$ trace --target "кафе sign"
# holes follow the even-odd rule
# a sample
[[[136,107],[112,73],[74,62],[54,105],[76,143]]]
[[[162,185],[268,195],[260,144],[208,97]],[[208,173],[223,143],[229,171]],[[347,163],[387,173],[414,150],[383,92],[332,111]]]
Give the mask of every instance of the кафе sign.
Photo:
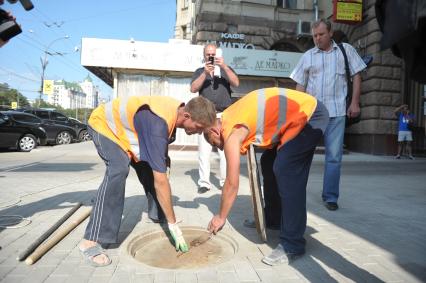
[[[215,42],[217,41],[208,41],[208,43],[212,43],[217,45],[220,48],[230,48],[251,49],[255,49],[254,45],[251,43],[245,43],[245,34],[231,33],[227,33],[222,32],[220,35],[221,41]]]

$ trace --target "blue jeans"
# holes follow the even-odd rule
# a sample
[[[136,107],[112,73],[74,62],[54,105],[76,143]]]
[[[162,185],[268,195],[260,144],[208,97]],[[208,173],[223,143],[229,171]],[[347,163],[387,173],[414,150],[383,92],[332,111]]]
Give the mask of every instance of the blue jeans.
[[[325,166],[323,184],[323,188],[322,197],[323,201],[330,202],[337,202],[339,195],[339,188],[341,169],[341,165],[343,150],[343,143],[345,127],[345,115],[340,117],[330,117],[329,123],[324,134],[325,154]]]

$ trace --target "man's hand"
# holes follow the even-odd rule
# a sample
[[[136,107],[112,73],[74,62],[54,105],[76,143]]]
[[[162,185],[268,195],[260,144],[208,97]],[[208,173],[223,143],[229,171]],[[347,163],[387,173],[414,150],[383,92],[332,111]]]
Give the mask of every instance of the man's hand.
[[[176,222],[175,224],[168,223],[168,228],[173,239],[175,243],[176,252],[177,251],[188,252],[188,246],[186,243],[181,231]]]
[[[358,116],[359,116],[360,112],[360,109],[359,104],[355,103],[351,103],[347,111],[347,116],[350,118],[354,118]]]
[[[214,71],[214,64],[210,64],[210,63],[208,60],[205,64],[204,69],[204,73],[207,75],[208,74],[212,76],[212,75]]]
[[[211,220],[208,226],[208,229],[210,233],[214,233],[215,234],[222,229],[222,228],[226,222],[226,219],[221,218],[219,215],[215,215]]]
[[[226,65],[224,62],[224,61],[223,57],[216,57],[215,60],[215,65],[217,65],[221,68],[224,69]]]

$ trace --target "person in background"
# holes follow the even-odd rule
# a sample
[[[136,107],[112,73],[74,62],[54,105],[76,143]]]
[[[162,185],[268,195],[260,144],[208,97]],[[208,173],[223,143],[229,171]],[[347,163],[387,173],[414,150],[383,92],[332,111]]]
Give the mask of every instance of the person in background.
[[[0,23],[2,23],[4,21],[8,21],[12,20],[15,21],[16,19],[11,13],[2,9],[0,9]],[[9,40],[3,40],[0,36],[0,48],[9,42]],[[5,2],[2,0],[0,0],[0,5],[1,5]]]
[[[328,112],[323,104],[310,95],[293,90],[281,88],[266,88],[251,92],[244,96],[225,110],[215,126],[205,130],[204,135],[209,143],[224,150],[227,163],[226,177],[223,189],[219,211],[211,220],[208,225],[208,231],[216,234],[224,225],[238,194],[240,170],[240,154],[246,154],[251,144],[265,149],[262,158],[270,159],[269,164],[273,164],[272,168],[274,180],[269,186],[264,188],[265,200],[265,206],[280,207],[280,212],[272,215],[265,210],[266,221],[270,220],[280,224],[280,243],[271,253],[261,260],[268,265],[278,265],[284,263],[288,263],[304,254],[306,242],[303,236],[306,229],[307,216],[306,203],[306,190],[309,173],[315,149],[328,124]]]
[[[188,135],[202,132],[205,128],[214,125],[216,118],[216,112],[212,103],[203,97],[197,97],[192,99],[186,104],[168,96],[133,96],[126,98],[117,98],[107,104],[103,104],[95,109],[90,116],[88,129],[99,155],[105,161],[106,169],[104,178],[98,190],[87,227],[79,248],[87,263],[97,267],[109,265],[111,260],[101,246],[117,242],[124,204],[125,186],[130,164],[134,167],[147,195],[150,218],[159,217],[159,208],[152,212],[150,206],[160,206],[168,225],[167,226],[177,250],[184,252],[188,251],[188,247],[176,220],[175,214],[173,209],[170,184],[167,175],[167,152],[169,140],[176,128],[183,128]]]
[[[198,92],[200,96],[204,97],[213,102],[215,106],[218,118],[221,114],[232,102],[231,97],[232,92],[231,87],[238,87],[239,83],[238,77],[232,68],[225,64],[223,57],[219,53],[220,49],[217,49],[216,45],[212,44],[206,44],[203,51],[204,59],[204,66],[195,71],[192,78],[190,91],[194,93]],[[211,189],[210,176],[210,155],[212,151],[212,146],[205,141],[204,137],[201,134],[198,138],[199,168],[198,193],[202,194]],[[226,163],[223,152],[219,150],[220,166],[220,178],[219,183],[222,188],[225,179]]]
[[[408,105],[404,104],[394,109],[395,116],[398,117],[398,151],[395,157],[396,159],[400,159],[403,152],[404,146],[405,145],[408,155],[410,159],[414,160],[412,153],[412,148],[411,143],[413,140],[412,131],[408,126],[414,122],[414,115],[410,113]]]
[[[347,43],[343,43],[343,47],[347,55],[350,72],[353,83],[352,100],[348,108],[346,107],[347,83],[345,73],[345,63],[343,55],[337,44],[332,40],[333,32],[330,21],[320,19],[312,24],[312,34],[315,47],[305,52],[290,76],[297,83],[296,90],[305,92],[313,96],[325,105],[330,115],[330,120],[324,135],[325,155],[325,166],[323,184],[322,199],[326,208],[333,211],[338,209],[338,204],[343,146],[346,115],[349,117],[357,117],[360,113],[360,109],[361,77],[360,72],[367,67],[354,48]]]

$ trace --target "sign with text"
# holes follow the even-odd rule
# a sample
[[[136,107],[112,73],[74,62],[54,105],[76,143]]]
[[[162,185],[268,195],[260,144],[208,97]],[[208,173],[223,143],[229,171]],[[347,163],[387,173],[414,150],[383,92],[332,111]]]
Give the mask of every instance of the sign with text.
[[[354,24],[358,23],[362,21],[362,0],[334,0],[333,7],[333,21],[337,22],[350,24]]]
[[[198,68],[203,66],[203,46],[199,45],[189,45],[162,43],[146,42],[134,42],[118,40],[82,38],[81,65],[89,67],[102,67],[122,69],[156,70],[161,71],[193,72]],[[232,67],[238,75],[262,76],[275,77],[288,77],[303,53],[262,50],[227,48],[221,48],[223,52],[223,56],[226,64]]]
[[[216,45],[221,48],[230,48],[251,49],[255,49],[255,48],[254,44],[245,42],[245,34],[230,33],[226,33],[222,32],[220,35],[221,41],[215,42],[217,41],[207,41]]]

